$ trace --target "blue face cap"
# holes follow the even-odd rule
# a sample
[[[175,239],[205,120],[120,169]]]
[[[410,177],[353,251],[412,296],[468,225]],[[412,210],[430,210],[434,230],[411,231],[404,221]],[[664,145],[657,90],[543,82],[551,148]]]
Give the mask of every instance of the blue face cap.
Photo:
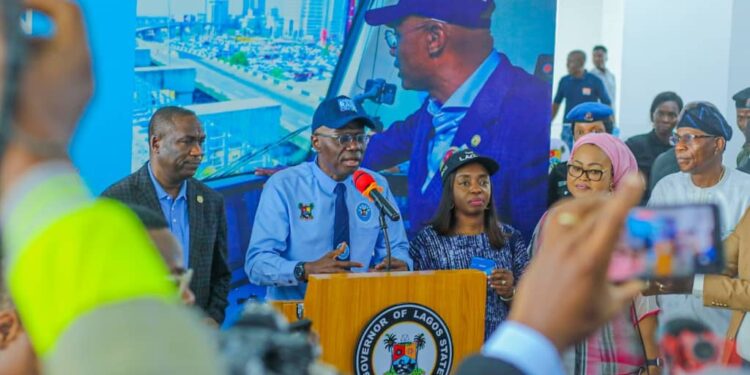
[[[607,105],[597,102],[586,102],[578,105],[571,109],[565,117],[565,122],[569,123],[584,122],[590,123],[592,122],[609,120],[613,114],[612,108]]]
[[[322,126],[334,129],[338,129],[343,127],[352,122],[358,122],[374,130],[377,130],[374,122],[366,113],[362,107],[356,103],[350,98],[342,95],[335,98],[324,100],[317,108],[313,116],[313,121],[311,126],[313,133]]]
[[[732,128],[721,113],[713,104],[706,102],[693,102],[686,105],[683,110],[678,121],[676,128],[693,128],[702,131],[706,134],[724,138],[728,142],[732,137]]]
[[[448,23],[471,28],[489,28],[492,14],[495,8],[494,0],[400,0],[397,4],[369,10],[365,15],[365,19],[368,24],[374,26],[386,25],[395,26],[408,16],[420,16],[444,21]]]

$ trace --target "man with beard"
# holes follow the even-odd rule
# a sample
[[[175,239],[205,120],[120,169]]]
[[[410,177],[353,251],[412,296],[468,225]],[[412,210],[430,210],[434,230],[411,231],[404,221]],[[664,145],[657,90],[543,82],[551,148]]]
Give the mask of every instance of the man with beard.
[[[351,176],[360,166],[369,138],[364,127],[375,128],[374,123],[353,100],[344,95],[321,102],[313,115],[311,144],[317,153],[316,159],[274,174],[265,184],[258,207],[246,258],[245,270],[251,282],[268,286],[268,298],[276,300],[304,299],[308,275],[367,271],[372,264],[375,270],[385,270],[387,262],[384,238],[379,226],[378,210],[368,199],[358,192]],[[392,249],[391,270],[404,271],[412,268],[405,231],[402,221],[389,223],[390,244]],[[382,194],[396,206],[385,178],[374,172],[367,171],[384,190]]]

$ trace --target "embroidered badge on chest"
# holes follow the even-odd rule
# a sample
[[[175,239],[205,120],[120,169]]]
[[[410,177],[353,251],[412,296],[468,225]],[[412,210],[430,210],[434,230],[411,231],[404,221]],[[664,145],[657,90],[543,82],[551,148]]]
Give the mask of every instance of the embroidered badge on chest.
[[[369,204],[365,203],[361,203],[357,206],[356,211],[357,216],[362,222],[366,222],[369,221],[372,215],[372,210]]]
[[[299,202],[298,207],[300,210],[300,219],[305,220],[312,220],[313,218],[313,212],[314,204],[312,203],[306,204],[300,203]]]

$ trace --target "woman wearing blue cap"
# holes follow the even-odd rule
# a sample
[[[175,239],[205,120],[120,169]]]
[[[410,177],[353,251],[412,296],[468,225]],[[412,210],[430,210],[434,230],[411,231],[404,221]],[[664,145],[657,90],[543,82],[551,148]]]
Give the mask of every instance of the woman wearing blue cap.
[[[507,316],[515,291],[515,285],[529,262],[526,246],[519,231],[508,225],[500,223],[494,208],[490,176],[498,171],[499,165],[492,159],[478,155],[470,150],[459,150],[452,148],[445,156],[440,169],[443,185],[443,191],[437,211],[432,220],[410,243],[410,253],[416,270],[479,269],[487,273],[488,277],[485,323],[485,340],[489,337]]]

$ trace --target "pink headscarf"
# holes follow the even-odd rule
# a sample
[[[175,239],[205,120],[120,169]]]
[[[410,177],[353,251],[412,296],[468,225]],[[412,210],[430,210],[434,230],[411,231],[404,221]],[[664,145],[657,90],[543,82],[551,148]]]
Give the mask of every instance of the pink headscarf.
[[[605,153],[612,163],[613,175],[613,187],[617,188],[618,184],[624,176],[633,173],[638,172],[638,168],[636,160],[634,156],[626,144],[616,137],[605,133],[589,133],[575,142],[571,154],[571,159],[579,147],[586,144],[591,144],[597,146]]]

